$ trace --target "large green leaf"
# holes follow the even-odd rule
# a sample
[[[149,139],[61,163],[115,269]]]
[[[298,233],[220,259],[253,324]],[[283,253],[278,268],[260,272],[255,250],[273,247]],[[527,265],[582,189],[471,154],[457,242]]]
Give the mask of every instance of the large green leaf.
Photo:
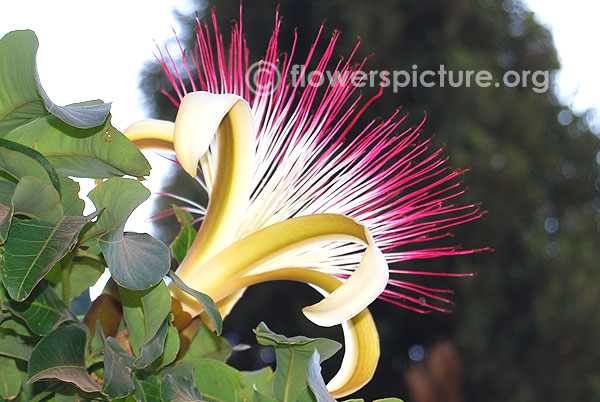
[[[193,379],[188,377],[178,375],[168,374],[163,378],[161,386],[161,400],[164,402],[191,402],[204,401],[208,399],[202,399],[202,396],[198,389],[195,387]]]
[[[24,124],[38,117],[51,113],[57,116],[70,125],[82,128],[96,127],[106,120],[111,105],[96,105],[92,107],[60,107],[51,101],[41,86],[36,69],[36,55],[38,47],[38,40],[34,33],[28,30],[8,32],[0,41],[0,133],[10,129]]]
[[[5,313],[0,316],[0,330],[4,330],[19,336],[26,337],[31,337],[36,336],[29,328],[23,320],[14,315],[10,313]],[[2,308],[8,309],[4,303],[5,300],[10,300],[3,290],[0,290],[0,303],[2,303]]]
[[[9,331],[4,330],[0,332],[0,355],[22,360],[28,361],[31,355],[32,346],[26,343],[21,337],[17,336],[7,333],[5,333]]]
[[[103,212],[96,222],[86,233],[88,237],[92,234],[104,234],[120,226],[142,202],[146,200],[150,195],[150,191],[137,180],[129,178],[124,178],[114,177],[96,186],[88,195],[89,199],[93,202],[97,210],[103,209]]]
[[[217,402],[226,401],[230,402],[245,401],[245,396],[241,384],[242,374],[238,371],[225,363],[210,359],[196,359],[188,361],[194,366],[193,370],[195,383],[202,394],[203,400]]]
[[[185,292],[196,298],[203,308],[208,317],[211,321],[215,328],[217,335],[221,334],[222,330],[222,318],[218,309],[214,301],[207,295],[191,288],[186,285],[173,271],[169,271],[168,274],[173,281],[176,286]]]
[[[180,264],[183,259],[192,245],[196,237],[197,233],[192,224],[193,218],[190,213],[180,208],[173,206],[177,220],[180,225],[180,231],[172,243],[171,246],[173,256]]]
[[[32,31],[15,31],[7,34],[0,41],[0,133],[23,124],[39,116],[47,114],[43,101],[39,95],[36,77],[35,58],[38,46],[37,39]]]
[[[85,207],[85,202],[79,198],[78,194],[80,190],[80,184],[66,176],[62,175],[58,175],[59,180],[62,192],[61,199],[65,215],[69,216],[73,216],[82,215]]]
[[[139,369],[143,369],[148,367],[152,363],[162,355],[164,349],[169,327],[169,321],[165,319],[154,336],[140,347],[140,356],[135,361],[135,367]]]
[[[232,355],[232,349],[229,343],[224,337],[215,335],[206,325],[200,324],[199,330],[193,339],[192,339],[188,348],[184,355],[179,359],[182,361],[191,361],[200,358],[207,358],[225,362]]]
[[[313,339],[302,336],[298,336],[290,338],[272,332],[264,323],[260,323],[254,331],[260,344],[274,346],[276,354],[276,369],[273,382],[273,395],[279,401],[296,401],[302,393],[307,392],[308,385],[307,376],[310,360],[315,350],[318,350],[320,357],[319,363],[335,354],[341,347],[339,343],[334,341],[322,338],[317,338]]]
[[[170,250],[166,245],[147,234],[131,233],[123,233],[123,228],[128,217],[139,204],[148,198],[150,193],[138,180],[121,178],[112,178],[93,189],[88,195],[97,207],[105,210],[96,223],[89,228],[85,234],[86,238],[102,235],[98,240],[101,249],[115,282],[124,287],[136,290],[146,289],[158,283],[166,274],[170,267]]]
[[[16,180],[13,182],[5,181],[0,176],[0,204],[7,207],[11,205],[12,195],[14,194],[14,190],[18,181]]]
[[[0,146],[0,173],[2,173],[4,179],[11,181],[15,184],[23,177],[28,176],[32,176],[37,178],[45,184],[49,184],[54,186],[54,182],[48,174],[47,170],[37,161],[24,153],[16,152]],[[54,187],[58,190],[60,189],[60,184]]]
[[[74,384],[85,392],[100,392],[100,387],[90,376],[85,366],[85,348],[87,337],[86,331],[77,325],[69,325],[57,328],[41,340],[33,349],[28,368],[28,374],[30,382],[46,379],[55,379]]]
[[[55,225],[34,219],[30,220],[13,219],[7,241],[0,250],[0,271],[2,275],[2,280],[11,297],[19,302],[26,299],[36,285],[61,258],[65,256],[76,242],[79,233],[86,223],[90,222],[98,213],[94,213],[86,217],[80,216],[63,216]]]
[[[150,288],[160,282],[168,272],[170,268],[170,249],[162,242],[145,233],[123,233],[124,224],[98,239],[99,244],[114,281],[121,286],[133,290],[142,290]]]
[[[138,177],[148,175],[150,170],[150,165],[141,152],[120,132],[111,124],[109,119],[100,126],[87,129],[81,129],[72,127],[50,114],[35,120],[26,125],[15,128],[3,135],[4,139],[12,140],[33,148],[43,155],[60,174],[78,177],[103,178],[114,176],[130,175]],[[90,102],[79,105],[89,106]]]
[[[139,350],[142,345],[150,340],[157,332],[170,312],[171,306],[171,296],[164,282],[162,282],[148,290],[140,291],[135,291],[120,287],[119,290],[123,307],[124,318],[129,332],[129,340],[134,354],[139,355]]]
[[[105,266],[96,260],[89,258],[75,257],[70,264],[70,273],[69,278],[70,294],[74,297],[78,296],[85,290],[94,285],[100,277],[105,272]],[[60,295],[62,291],[62,273],[65,265],[62,260],[53,267],[46,277],[52,283],[55,290]]]
[[[125,352],[117,342],[115,338],[108,337],[105,343],[104,352],[104,361],[105,373],[103,387],[103,391],[112,398],[122,398],[133,392],[135,387],[132,378],[134,357]]]
[[[0,245],[4,244],[7,238],[13,214],[14,208],[13,210],[12,204],[9,206],[3,205],[5,204],[0,203]]]
[[[261,369],[253,371],[242,371],[242,387],[246,395],[250,401],[260,401],[269,398],[273,400],[272,395],[272,385],[274,374],[270,366],[267,366]]]
[[[111,103],[104,103],[101,101],[95,101],[78,104],[64,106],[60,106],[51,101],[42,86],[38,76],[36,76],[38,91],[48,112],[57,117],[63,122],[75,128],[86,129],[96,127],[103,125],[109,116]]]
[[[38,46],[37,39],[32,31],[16,31],[8,34],[0,41],[0,137],[15,141],[38,150],[63,174],[84,177],[100,178],[121,175],[143,176],[148,174],[150,167],[146,159],[137,148],[110,124],[109,114],[110,104],[105,104],[100,101],[87,102],[63,107],[53,103],[42,88],[37,75],[35,64],[35,58]]]
[[[179,333],[176,327],[170,324],[168,330],[167,337],[165,342],[164,349],[163,353],[158,360],[154,362],[154,364],[163,367],[168,365],[174,362],[179,352],[180,348],[180,340]]]
[[[63,217],[64,213],[59,194],[51,185],[45,184],[35,177],[31,176],[24,176],[16,186],[12,197],[12,201],[14,209],[14,214],[23,215],[48,223],[56,223]]]
[[[46,281],[42,281],[24,302],[17,302],[9,298],[6,294],[4,289],[0,289],[0,299],[4,308],[9,309],[13,314],[22,319],[33,333],[44,337],[60,324],[69,320],[75,320],[75,318],[67,307],[56,294]]]
[[[22,381],[21,374],[14,360],[6,357],[0,356],[0,397],[7,400],[13,399],[17,396],[21,389],[21,383]]]
[[[133,378],[135,389],[133,394],[135,401],[140,402],[161,402],[160,394],[160,390],[161,386],[160,381],[157,376],[147,374],[143,372],[136,372]]]
[[[6,151],[7,150],[14,153],[19,153],[29,158],[43,168],[47,175],[52,185],[60,195],[61,193],[61,188],[58,176],[55,170],[46,158],[36,150],[23,145],[0,137],[0,147]],[[9,173],[14,167],[6,169],[3,162],[2,168],[4,169]]]

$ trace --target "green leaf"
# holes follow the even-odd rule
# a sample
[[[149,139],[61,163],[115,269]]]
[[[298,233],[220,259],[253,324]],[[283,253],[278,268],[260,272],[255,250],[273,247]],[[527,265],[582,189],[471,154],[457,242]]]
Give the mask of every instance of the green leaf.
[[[189,372],[193,370],[193,376],[196,385],[202,394],[203,400],[208,401],[246,401],[246,396],[242,388],[242,374],[238,371],[224,363],[211,359],[198,358],[179,362],[173,367],[167,368],[160,372],[166,375],[174,375],[189,378],[190,376]]]
[[[180,359],[182,361],[189,361],[201,358],[207,358],[225,362],[232,355],[232,348],[226,339],[213,333],[206,325],[200,323],[200,328],[195,336],[192,340],[186,352]]]
[[[11,204],[11,206],[7,206],[0,203],[0,245],[4,244],[7,238],[10,227],[11,222],[13,215],[13,208]]]
[[[86,223],[90,222],[98,213],[94,213],[86,217],[78,216],[70,217],[64,216],[55,224],[46,223],[35,219],[31,220],[13,219],[7,240],[4,247],[0,248],[0,271],[2,275],[2,280],[11,297],[19,302],[26,299],[36,285],[60,259],[66,255],[77,241],[77,236]]]
[[[188,361],[193,365],[194,380],[205,401],[213,401],[217,402],[226,401],[231,402],[240,401],[244,401],[245,397],[241,384],[242,374],[238,371],[224,363],[210,359],[196,359]]]
[[[161,356],[164,350],[169,325],[167,319],[165,319],[154,336],[140,347],[140,356],[136,359],[134,364],[137,369],[144,369]]]
[[[22,360],[28,361],[31,355],[32,346],[29,345],[20,337],[4,333],[0,330],[0,335],[3,335],[0,339],[0,355]]]
[[[6,357],[0,356],[0,396],[6,400],[13,399],[18,395],[21,389],[21,382],[22,384],[21,374],[14,360]]]
[[[173,326],[169,324],[167,335],[164,346],[164,351],[158,360],[154,362],[155,366],[157,364],[161,367],[167,366],[173,362],[176,358],[178,354],[180,347],[180,339],[178,330]]]
[[[60,196],[61,192],[61,188],[59,179],[56,172],[50,163],[44,156],[34,149],[23,145],[17,142],[14,142],[0,137],[0,147],[4,148],[7,150],[20,153],[32,159],[44,169],[52,185]]]
[[[24,321],[14,315],[8,313],[1,319],[0,328],[1,329],[12,331],[14,334],[25,337],[31,337],[36,335],[30,331],[30,330]],[[7,300],[7,296],[5,295],[4,291],[0,290],[0,302],[2,303],[2,307],[5,308],[4,301]]]
[[[56,391],[54,395],[54,398],[48,401],[44,400],[46,402],[51,402],[49,401],[58,402],[80,402],[81,398],[80,399],[79,391],[75,387],[68,385],[63,386]]]
[[[60,324],[66,321],[75,320],[75,318],[67,307],[51,288],[45,280],[37,286],[28,299],[23,302],[17,302],[8,298],[3,289],[0,289],[0,299],[4,307],[8,309],[15,315],[23,320],[31,330],[35,334],[42,336],[49,334],[55,328]]]
[[[117,228],[127,219],[136,208],[150,196],[151,192],[137,180],[128,178],[116,178],[111,178],[95,187],[92,191],[89,192],[88,197],[94,204],[97,210],[103,209],[103,212],[93,226],[86,233],[104,234]]]
[[[135,291],[120,287],[119,290],[123,307],[124,318],[129,332],[129,340],[135,355],[139,355],[140,347],[151,339],[157,332],[170,312],[171,304],[171,296],[164,282],[161,281],[159,284],[147,290],[141,291]]]
[[[153,338],[140,347],[140,356],[135,363],[136,368],[143,369],[149,366],[151,370],[159,370],[160,368],[170,364],[176,359],[180,346],[179,332],[174,326],[169,323],[172,321],[172,313],[163,323]]]
[[[48,112],[57,117],[70,126],[82,129],[86,129],[96,127],[102,125],[108,118],[111,106],[111,103],[96,102],[88,104],[61,106],[54,104],[50,99],[43,88],[39,80],[39,76],[35,75],[38,87],[38,91]]]
[[[93,333],[90,331],[91,338],[89,348],[89,352],[93,354],[100,350],[104,350],[105,344],[105,336],[102,329],[101,324],[99,320],[97,320]]]
[[[62,175],[58,175],[59,180],[62,191],[61,202],[62,203],[65,215],[70,216],[74,216],[83,215],[85,204],[83,200],[79,198],[78,194],[80,190],[80,184],[66,176]]]
[[[105,105],[93,107],[61,107],[55,104],[50,100],[40,84],[36,68],[36,55],[39,43],[33,31],[27,30],[10,32],[0,40],[0,70],[2,74],[0,78],[0,128],[5,130],[11,127],[18,126],[38,117],[51,113],[57,116],[67,123],[77,127],[86,128],[96,126],[103,123],[107,116],[111,105]]]
[[[137,402],[161,402],[160,393],[161,384],[157,376],[151,375],[141,372],[136,372],[133,377],[133,381],[135,385],[135,389],[133,395]]]
[[[81,129],[72,127],[51,115],[39,118],[26,125],[15,128],[2,136],[0,128],[0,135],[9,140],[17,141],[22,144],[36,149],[52,164],[58,173],[65,175],[78,177],[101,178],[126,175],[141,177],[149,174],[150,166],[143,154],[120,132],[112,125],[109,118],[100,126],[87,129]],[[90,101],[78,106],[92,106]]]
[[[86,129],[79,129],[71,127],[53,116],[47,115],[27,125],[19,127],[6,134],[3,138],[16,140],[25,145],[35,148],[55,167],[56,171],[64,175],[79,177],[100,178],[127,175],[138,177],[149,175],[150,166],[143,154],[119,131],[112,125],[109,118],[104,124],[94,128]]]
[[[132,373],[133,369],[134,357],[126,353],[118,344],[115,338],[108,337],[105,343],[104,350],[104,361],[105,373],[103,387],[103,391],[112,398],[122,398],[133,392],[135,387],[132,378]]]
[[[94,285],[103,273],[104,273],[105,269],[104,265],[93,259],[77,257],[73,259],[70,265],[70,273],[69,278],[71,295],[75,297],[79,295],[85,290]],[[57,294],[61,294],[62,288],[61,276],[64,265],[63,261],[59,261],[51,270],[47,275],[46,278],[54,284],[54,288]]]
[[[302,391],[298,397],[297,402],[318,402],[316,397],[309,387],[307,387]]]
[[[100,386],[92,380],[86,369],[84,361],[85,349],[87,335],[85,330],[76,325],[69,325],[57,328],[45,337],[34,347],[29,364],[28,371],[29,381],[33,382],[45,379],[55,379],[66,382],[73,383],[82,390],[86,392],[93,392],[100,391]]]
[[[313,393],[316,398],[317,402],[336,402],[335,400],[328,390],[321,374],[320,359],[320,355],[317,349],[314,349],[313,355],[311,356],[308,367],[308,372],[307,379],[309,387]]]
[[[14,31],[7,34],[0,41],[0,69],[1,73],[0,78],[0,133],[26,123],[36,117],[47,113],[42,100],[38,92],[36,77],[35,59],[38,46],[37,39],[32,31]]]
[[[43,183],[35,177],[31,176],[24,176],[15,187],[12,199],[15,214],[24,215],[34,219],[53,224],[59,221],[64,215],[59,193],[51,186]]]
[[[97,101],[63,107],[55,105],[46,94],[39,82],[35,65],[35,58],[38,46],[37,39],[32,31],[16,31],[8,34],[0,41],[0,127],[0,136],[15,140],[25,145],[35,148],[47,156],[53,165],[64,174],[98,178],[125,174],[140,176],[148,174],[150,166],[139,150],[110,124],[108,117],[110,106]]]
[[[179,223],[181,228],[179,233],[173,241],[171,247],[173,256],[179,264],[183,259],[196,238],[197,233],[192,224],[193,218],[190,213],[176,206],[173,206],[176,218]]]
[[[193,380],[190,378],[178,375],[168,374],[163,378],[161,388],[161,400],[165,402],[190,402],[203,401],[202,396],[194,384]]]
[[[10,206],[12,201],[12,197],[14,190],[16,186],[17,180],[13,183],[13,182],[6,181],[0,176],[0,205],[4,205],[6,207]]]
[[[170,268],[170,250],[165,244],[146,233],[123,233],[124,224],[98,239],[99,244],[114,281],[121,286],[133,290],[142,290],[150,288],[160,282],[168,272]]]
[[[168,274],[173,281],[176,286],[185,292],[196,298],[203,308],[205,312],[213,324],[215,328],[218,335],[222,333],[222,318],[218,309],[214,301],[207,295],[203,293],[197,291],[187,286],[173,271],[169,271]]]
[[[253,371],[242,371],[242,387],[249,400],[259,401],[263,398],[270,398],[273,400],[272,396],[273,370],[268,366],[261,369]]]
[[[404,401],[398,398],[392,397],[388,397],[386,398],[379,399],[372,401],[375,402],[402,402]]]
[[[104,234],[98,242],[115,282],[124,287],[136,290],[146,289],[158,283],[166,274],[170,267],[170,250],[166,245],[147,234],[131,233],[122,233],[127,218],[140,203],[147,199],[150,193],[139,181],[133,179],[117,178],[111,178],[90,192],[89,197],[98,208],[105,208],[103,213],[95,224],[87,232],[85,237],[93,237],[93,235]]]
[[[28,150],[32,152],[31,156],[23,152],[17,152],[0,146],[0,169],[1,177],[15,184],[23,177],[28,176],[32,176],[37,178],[44,183],[51,185],[61,194],[60,179],[52,177],[56,174],[49,165],[45,167],[44,165],[40,164],[40,160],[30,157],[38,153],[30,149],[19,144],[15,144],[22,147],[22,151]],[[40,159],[45,160],[41,155],[40,154]],[[50,174],[48,168],[52,174]]]
[[[258,327],[254,330],[259,344],[275,346],[276,356],[276,369],[273,382],[273,395],[279,401],[296,401],[306,390],[308,386],[307,375],[311,357],[316,348],[320,355],[320,362],[330,357],[338,351],[341,347],[339,343],[334,341],[322,338],[313,339],[302,336],[298,336],[290,338],[273,333],[264,323],[260,323]]]

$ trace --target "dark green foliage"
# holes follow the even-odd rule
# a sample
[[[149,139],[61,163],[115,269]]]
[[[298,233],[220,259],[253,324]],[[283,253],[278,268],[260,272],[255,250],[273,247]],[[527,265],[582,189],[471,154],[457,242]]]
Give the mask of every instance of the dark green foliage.
[[[109,105],[94,102],[79,106],[59,107],[48,99],[36,78],[35,69],[36,37],[30,30],[9,33],[0,43],[0,138],[0,178],[0,393],[1,400],[111,400],[154,401],[201,397],[192,379],[168,375],[162,385],[159,381],[176,359],[181,347],[179,333],[172,323],[171,296],[163,279],[170,267],[171,254],[168,246],[146,234],[122,233],[131,212],[151,194],[137,179],[119,177],[125,175],[140,176],[148,173],[149,164],[139,150],[109,123]],[[205,378],[204,371],[213,369],[211,361],[219,364],[218,376],[199,384],[209,394],[222,395],[233,384],[242,399],[241,373],[222,362],[205,357],[190,365],[198,377]],[[78,197],[79,185],[63,174],[92,178],[109,178],[89,193],[97,211],[83,217],[84,202]],[[103,295],[90,304],[88,288],[96,282],[107,266],[114,280],[110,281]],[[211,298],[195,292],[217,327],[221,327],[221,317]],[[228,342],[209,331],[199,338],[206,340],[205,351]],[[190,358],[202,348],[195,341]],[[187,252],[188,244],[180,252]]]

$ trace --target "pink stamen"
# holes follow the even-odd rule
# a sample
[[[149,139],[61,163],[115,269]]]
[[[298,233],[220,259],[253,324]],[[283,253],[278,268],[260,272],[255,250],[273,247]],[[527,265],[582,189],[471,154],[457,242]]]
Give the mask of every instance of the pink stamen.
[[[249,66],[249,53],[243,33],[242,10],[240,5],[240,19],[233,24],[228,50],[219,31],[215,12],[211,12],[210,25],[197,19],[196,48],[191,52],[186,52],[177,39],[185,72],[193,91],[200,90],[215,93],[233,93],[247,100],[252,109],[256,127],[258,161],[252,202],[271,196],[273,189],[277,188],[284,198],[274,201],[273,212],[295,206],[285,218],[301,215],[333,212],[347,215],[368,226],[376,242],[390,263],[401,263],[409,260],[468,254],[491,250],[487,248],[461,250],[460,246],[413,248],[417,245],[453,237],[448,229],[480,218],[484,213],[477,204],[462,206],[453,203],[465,191],[459,178],[466,170],[449,170],[442,149],[432,150],[432,139],[421,139],[426,117],[416,126],[397,132],[406,118],[398,109],[387,119],[370,121],[359,129],[359,120],[384,91],[383,80],[376,95],[364,101],[360,92],[349,77],[364,67],[367,58],[355,62],[360,40],[348,57],[332,61],[339,32],[335,30],[321,56],[317,56],[317,46],[323,36],[324,24],[320,28],[295,83],[287,79],[293,66],[298,38],[296,33],[289,53],[281,53],[278,48],[281,21],[278,11],[275,16],[275,26],[262,61],[281,67],[281,84],[273,70],[258,75],[256,84],[265,91],[253,92],[247,77]],[[399,280],[394,277],[380,298],[401,307],[422,313],[451,310],[430,304],[429,300],[453,306],[452,301],[439,294],[452,294],[452,290],[436,289]],[[165,47],[168,63],[159,48],[157,59],[174,89],[175,95],[163,91],[176,106],[188,91],[173,59]],[[304,87],[299,84],[308,76],[310,64],[316,73],[324,74],[331,65],[336,81],[322,90],[310,85]],[[467,277],[475,273],[452,274],[391,269],[390,275],[405,275]],[[203,220],[201,215],[194,222]]]

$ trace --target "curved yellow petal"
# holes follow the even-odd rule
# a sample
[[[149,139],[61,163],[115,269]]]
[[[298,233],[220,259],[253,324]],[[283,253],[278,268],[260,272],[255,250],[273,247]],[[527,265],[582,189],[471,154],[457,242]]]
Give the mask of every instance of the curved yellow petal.
[[[318,214],[298,217],[269,226],[238,241],[206,261],[193,264],[195,260],[186,258],[192,268],[179,276],[189,286],[210,296],[218,302],[241,288],[234,286],[232,280],[250,272],[251,270],[296,247],[317,246],[319,242],[336,240],[361,242],[368,246],[358,267],[348,279],[337,289],[318,303],[304,308],[303,311],[309,320],[320,326],[330,326],[337,325],[355,316],[380,295],[386,287],[389,276],[387,264],[383,255],[374,243],[367,229],[349,217],[333,214]],[[172,292],[182,303],[187,311],[196,315],[203,310],[198,302],[172,286]]]
[[[199,160],[207,151],[210,144],[216,133],[217,143],[217,166],[206,214],[197,237],[178,269],[178,276],[183,277],[189,276],[195,265],[211,257],[231,244],[235,238],[240,223],[248,205],[254,169],[255,135],[251,111],[249,105],[241,98],[235,95],[227,94],[218,95],[205,92],[194,92],[186,95],[181,102],[174,129],[174,147],[178,160],[186,171],[195,177]]]
[[[364,308],[361,312],[342,324],[344,334],[345,354],[340,368],[335,376],[329,381],[327,388],[336,398],[348,395],[358,390],[371,380],[376,369],[380,353],[378,335],[374,321],[368,309]],[[244,288],[259,283],[276,280],[288,280],[308,283],[316,286],[326,293],[332,293],[344,286],[342,281],[322,272],[298,268],[285,268],[273,271],[244,276],[229,282],[228,286],[235,288]]]
[[[151,119],[135,122],[122,133],[137,146],[140,150],[149,149],[159,149],[173,151],[174,123],[168,121]]]

